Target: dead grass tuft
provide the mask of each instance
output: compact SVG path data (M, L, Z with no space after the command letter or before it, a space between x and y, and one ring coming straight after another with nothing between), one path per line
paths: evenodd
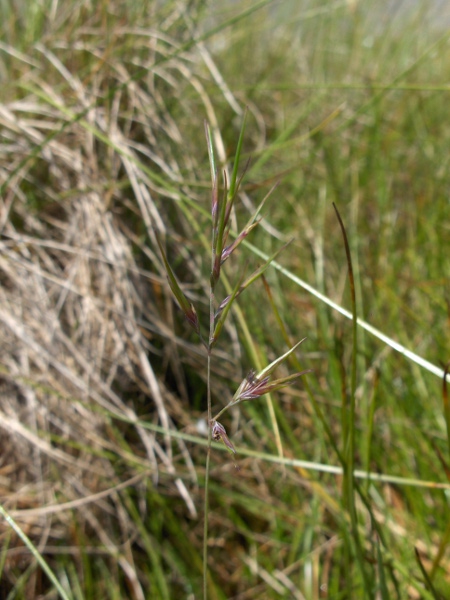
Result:
M160 424L167 430L188 426L192 418L183 363L187 363L202 376L201 346L181 340L187 338L183 321L175 310L156 249L155 229L165 236L165 214L178 221L177 234L189 231L186 219L176 205L183 198L207 200L197 173L197 157L178 128L173 114L183 110L201 130L204 113L217 120L197 72L198 59L185 51L169 61L168 57L178 47L168 34L120 27L114 32L115 42L126 44L132 35L134 52L126 61L114 57L117 46L97 45L103 31L94 26L68 45L57 39L38 44L29 56L6 49L21 69L18 99L0 106L1 165L0 180L4 192L0 207L0 365L2 450L0 460L0 489L7 507L43 552L60 544L76 546L72 511L76 511L76 529L92 535L113 555L137 535L136 526L125 509L119 491L132 485L142 497L141 507L145 512L147 479L156 484L163 473L167 491L181 496L191 517L198 516L196 477L190 452L183 441L156 436L142 426L140 418ZM118 561L136 598L144 598L130 553L125 551ZM202 267L183 249L183 261L197 278ZM14 564L6 562L5 573L14 581ZM83 56L85 73L76 70Z

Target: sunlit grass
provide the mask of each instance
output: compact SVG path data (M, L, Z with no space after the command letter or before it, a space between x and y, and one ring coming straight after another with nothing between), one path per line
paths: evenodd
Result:
M416 13L401 9L384 19L382 5L369 16L366 2L300 2L197 3L31 2L0 3L0 73L3 83L0 110L0 215L1 425L3 441L0 477L2 503L70 598L200 598L202 593L203 494L206 438L200 435L206 414L206 355L172 300L154 232L164 241L174 273L204 323L208 318L210 172L203 120L210 122L219 168L231 166L245 106L249 106L241 167L251 157L236 210L236 231L243 225L275 182L281 182L264 209L264 220L237 252L234 267L225 265L223 296L234 286L245 268L249 275L286 242L295 239L258 281L240 296L211 365L213 415L225 407L250 368L261 369L303 337L308 337L284 372L313 368L304 384L274 394L273 403L247 402L223 422L237 453L236 463L213 444L210 487L209 598L257 598L446 598L450 595L448 507L449 441L443 402L442 371L448 359L450 225L449 220L448 33L423 2ZM48 592L52 584L6 522L2 525L1 596L31 599ZM333 201L346 227L354 269L358 330L354 351L347 260ZM346 444L353 355L356 361L354 452L349 463ZM343 488L343 472L355 463L353 532Z

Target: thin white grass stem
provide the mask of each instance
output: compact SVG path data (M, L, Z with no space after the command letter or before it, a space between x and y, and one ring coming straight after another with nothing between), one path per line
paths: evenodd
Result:
M444 375L444 370L429 362L378 330L360 318L358 316L357 324L362 328L389 346L393 349L440 378L443 379ZM313 287L295 275L275 261L271 261L271 265L286 277L341 314L349 319L353 318L352 313L334 302L326 296L322 294ZM268 260L269 256L255 246L245 240L243 243L256 255L260 256L263 260ZM450 384L450 374L447 374L447 380Z
M307 470L333 474L341 476L344 473L342 467L298 459L287 458L252 450L246 448L236 447L236 453L241 456L245 456L282 465L303 468ZM417 479L379 473L369 472L365 470L354 470L353 474L355 478L376 482L388 483L412 487L447 490L450 490L450 483L427 481L422 481ZM207 439L182 432L173 430L166 431L160 426L150 423L142 423L143 427L160 434L167 434L172 437L196 444L202 446L208 446L209 442ZM211 442L211 448L220 451L227 451L226 447L221 443L217 443ZM122 420L128 422L127 418Z
M60 595L63 600L71 600L61 585L53 572L41 554L27 536L23 532L8 512L7 512L0 503L0 513L21 539L39 564Z

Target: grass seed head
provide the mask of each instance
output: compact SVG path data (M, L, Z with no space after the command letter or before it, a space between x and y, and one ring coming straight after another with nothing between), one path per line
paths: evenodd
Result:
M222 441L231 453L236 454L236 450L231 442L228 437L225 429L222 424L215 420L212 420L211 423L212 437L214 441Z

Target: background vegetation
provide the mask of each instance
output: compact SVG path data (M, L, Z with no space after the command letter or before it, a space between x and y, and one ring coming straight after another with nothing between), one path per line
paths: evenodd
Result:
M224 168L232 161L245 105L249 111L244 151L251 159L234 219L241 226L275 181L281 182L265 209L265 217L226 274L231 282L262 263L256 249L270 255L291 237L295 239L277 260L285 269L334 302L351 310L344 245L332 202L337 205L346 226L354 262L358 316L439 368L449 359L449 239L450 128L448 114L450 69L449 38L444 16L424 2L386 12L384 3L305 1L202 2L17 0L0 2L0 181L1 187L0 238L0 495L2 504L41 553L70 598L200 598L202 582L202 498L205 458L205 353L172 300L154 233L158 230L177 275L206 328L210 182L204 120L210 122L219 159ZM241 296L213 359L213 404L217 413L258 360L263 366L287 350L287 344L307 336L296 357L302 367L315 371L271 399L246 403L224 424L238 451L236 463L218 447L213 453L209 550L210 598L449 598L449 491L427 482L449 483L449 449L441 379L366 331L358 329L354 464L359 471L377 474L378 482L359 478L353 498L358 519L357 530L350 523L352 505L340 474L346 468L353 348L351 322L277 269L268 269L267 280L273 303L260 280ZM56 598L55 588L5 520L1 525L1 598Z

